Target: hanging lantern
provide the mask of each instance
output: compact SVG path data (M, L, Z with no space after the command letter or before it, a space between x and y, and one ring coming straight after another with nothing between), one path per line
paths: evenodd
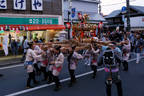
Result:
M71 28L71 24L68 22L67 21L66 26L69 30Z

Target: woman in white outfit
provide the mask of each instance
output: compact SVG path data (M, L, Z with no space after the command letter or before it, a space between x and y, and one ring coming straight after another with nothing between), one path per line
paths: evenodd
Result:
M67 59L68 61L68 68L71 78L70 82L69 87L72 87L75 82L76 82L76 78L74 74L74 73L76 69L78 60L83 59L83 56L82 55L77 53L75 50L76 46L73 45L72 47L71 45L71 49L70 47L68 52L69 54Z
M60 89L61 87L60 81L58 76L59 76L60 73L62 69L64 61L64 56L61 52L60 50L61 46L59 45L55 45L54 48L54 53L55 53L54 57L54 61L51 62L51 65L53 65L53 69L52 73L54 78L54 81L56 86L54 90L56 91Z
M33 80L34 84L38 84L38 83L35 78L35 72L33 67L33 63L34 59L39 60L37 61L41 61L41 57L43 54L43 53L40 55L36 55L36 53L34 51L35 46L34 46L32 42L27 44L29 44L29 49L27 51L26 60L25 61L27 72L29 76L27 82L27 86L26 87L27 89L32 88L33 88L30 84L31 80Z

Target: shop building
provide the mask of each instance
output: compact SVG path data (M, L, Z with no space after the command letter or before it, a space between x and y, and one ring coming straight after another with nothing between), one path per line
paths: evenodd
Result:
M63 24L62 11L62 0L4 0L4 2L1 2L0 5L0 32L1 36L3 35L7 35L9 39L15 39L20 41L21 43L24 35L28 37L28 40L32 40L36 38L42 39L46 42L48 42L48 41L56 36L58 37L60 32L61 31L66 28L65 27Z

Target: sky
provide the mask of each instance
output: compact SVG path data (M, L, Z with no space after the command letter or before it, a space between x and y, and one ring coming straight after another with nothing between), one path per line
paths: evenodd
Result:
M123 6L127 6L125 5L127 4L122 2L126 2L126 0L101 0L102 4L101 2L102 13L105 15L107 15L111 13L112 11L122 9ZM129 0L133 2L130 2L130 6L131 5L144 6L144 0ZM118 3L123 3L124 4L113 5L110 4L117 4ZM112 6L105 6L107 5L111 5Z

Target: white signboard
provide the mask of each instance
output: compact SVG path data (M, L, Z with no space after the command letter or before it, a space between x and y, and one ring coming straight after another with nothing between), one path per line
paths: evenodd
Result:
M26 10L26 0L13 0L14 9L17 10Z
M7 0L0 0L0 9L7 9Z
M43 9L43 0L32 0L32 10L37 11L42 11Z

